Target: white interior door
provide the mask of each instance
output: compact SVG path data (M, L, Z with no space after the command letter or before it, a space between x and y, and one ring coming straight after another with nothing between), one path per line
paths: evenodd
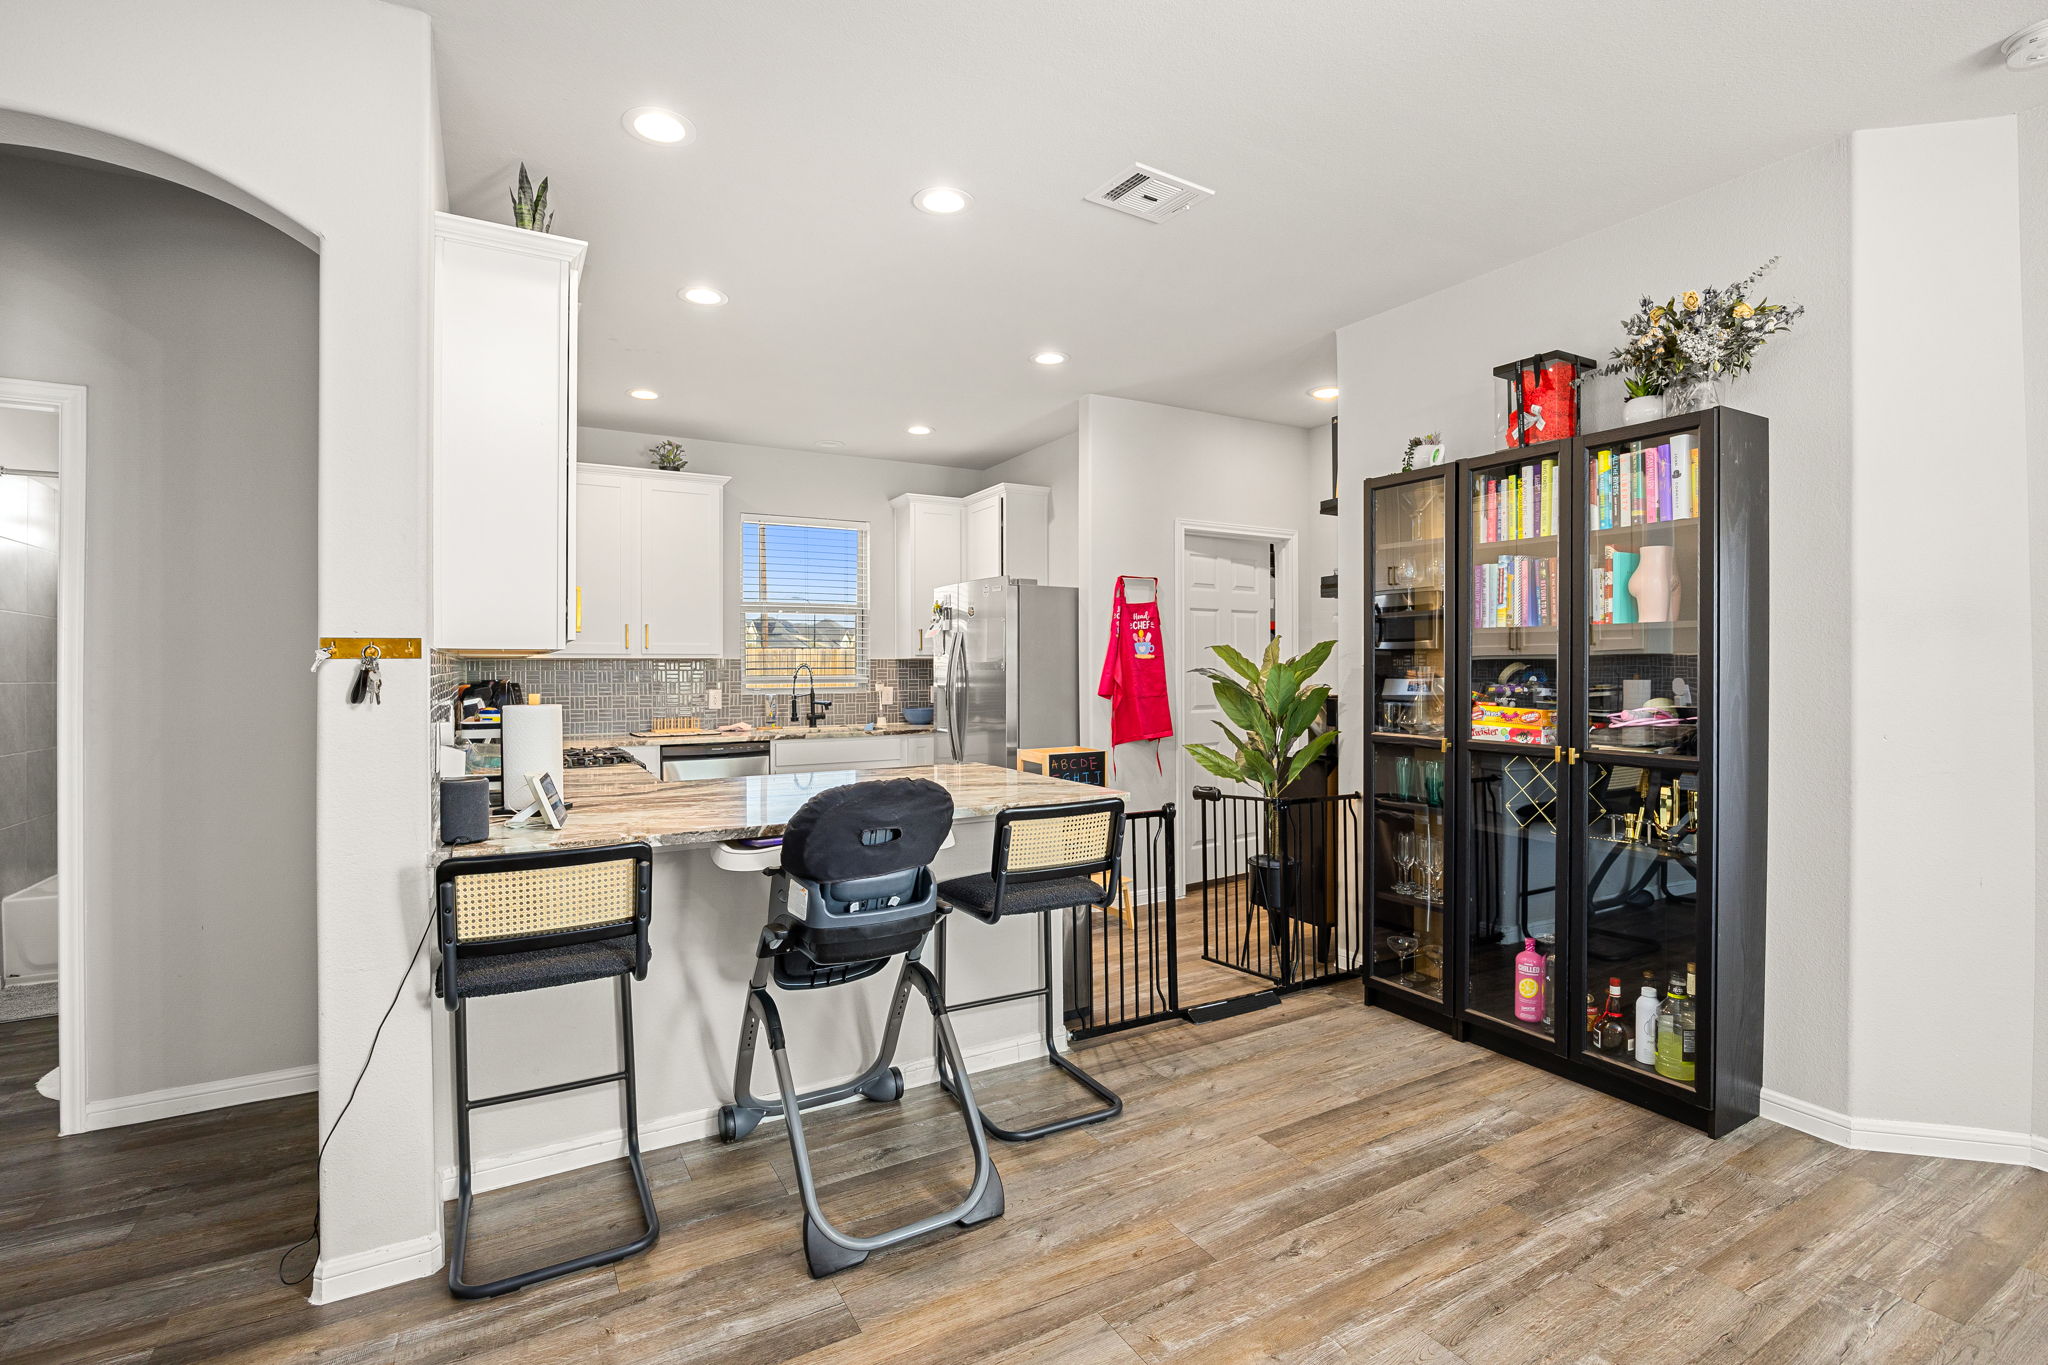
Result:
M1274 628L1276 603L1273 568L1276 545L1271 540L1188 534L1184 549L1181 637L1186 667L1226 667L1209 649L1216 644L1229 644L1256 663L1261 657ZM1191 796L1194 785L1218 786L1233 794L1256 795L1256 787L1224 783L1188 758L1183 777L1189 789L1181 793L1184 880L1192 884L1202 879L1204 865L1200 808ZM1217 725L1225 719L1206 680L1196 678L1185 688L1183 742L1209 744L1227 753L1232 750ZM1238 866L1254 849L1210 850L1210 867ZM1256 821L1244 821L1252 827L1247 833L1256 833Z

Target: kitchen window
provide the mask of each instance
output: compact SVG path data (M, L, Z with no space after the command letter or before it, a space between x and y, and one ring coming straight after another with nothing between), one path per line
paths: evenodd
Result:
M864 523L747 515L742 518L742 606L744 614L744 682L751 689L788 688L793 671L808 663L819 688L852 687L866 682L868 667L868 526Z

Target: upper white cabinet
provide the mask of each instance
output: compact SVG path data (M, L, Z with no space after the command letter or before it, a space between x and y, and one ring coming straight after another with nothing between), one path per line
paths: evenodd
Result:
M897 654L907 656L931 652L927 629L936 588L957 582L1003 576L1043 580L1047 571L1049 488L1018 484L999 484L965 498L906 493L892 500L896 538Z
M902 657L928 652L925 637L936 588L966 579L963 567L965 508L960 498L906 493L893 500L896 570L896 617L899 636L894 653Z
M578 470L576 597L581 607L580 631L564 653L578 656L719 658L724 652L724 476L583 464Z
M1049 488L1005 483L979 492L965 499L966 529L965 562L967 579L1002 576L1043 581L1048 567L1048 524Z
M432 342L435 599L433 646L457 652L537 653L561 649L573 634L574 598L576 312L585 242L439 213L434 230Z

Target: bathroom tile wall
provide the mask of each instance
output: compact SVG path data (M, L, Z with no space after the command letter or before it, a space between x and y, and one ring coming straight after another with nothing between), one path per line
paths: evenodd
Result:
M56 872L57 495L54 482L17 476L0 477L0 897L37 882Z
M643 729L656 717L696 716L706 728L741 721L759 725L771 720L788 723L791 696L788 690L745 690L739 659L674 660L537 658L463 660L465 680L503 679L564 707L564 731L566 736L617 735ZM819 700L833 704L825 723L863 725L873 721L899 721L902 707L930 705L932 672L930 659L914 658L871 660L869 684L858 688L819 690ZM887 707L878 703L880 686L893 688L893 699ZM433 691L437 701L443 696L441 668L436 666ZM720 707L709 706L709 692L720 691Z

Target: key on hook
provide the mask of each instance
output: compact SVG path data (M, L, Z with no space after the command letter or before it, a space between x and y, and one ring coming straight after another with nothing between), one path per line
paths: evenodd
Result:
M310 671L316 674L322 664L334 657L334 651L328 647L323 645L316 648L315 657Z
M362 660L349 697L350 704L381 704L381 649L375 645L367 645L362 652Z

